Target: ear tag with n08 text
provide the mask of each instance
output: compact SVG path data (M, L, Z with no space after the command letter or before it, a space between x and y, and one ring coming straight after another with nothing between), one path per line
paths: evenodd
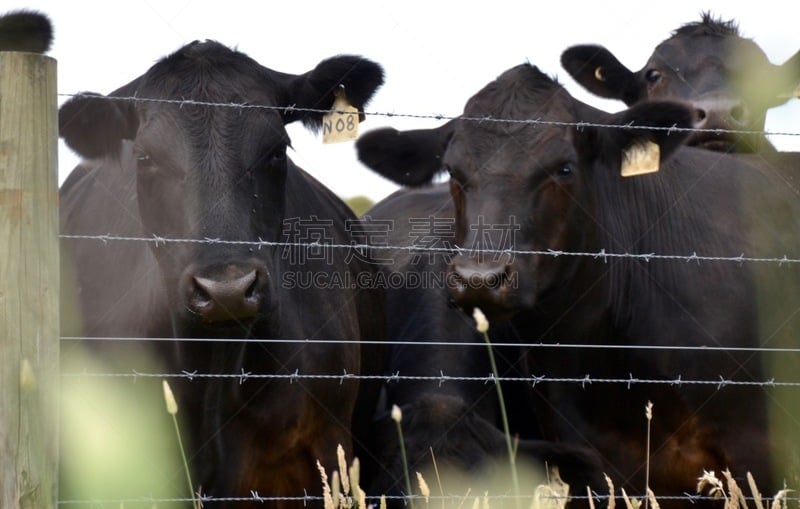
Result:
M335 99L332 107L332 111L324 115L322 124L323 130L323 143L327 144L355 140L358 136L359 113L357 109L348 102L343 91L337 90L335 93Z
M660 149L659 145L651 141L641 143L637 143L624 150L622 154L621 173L622 177L628 177L657 172L659 170L660 156Z

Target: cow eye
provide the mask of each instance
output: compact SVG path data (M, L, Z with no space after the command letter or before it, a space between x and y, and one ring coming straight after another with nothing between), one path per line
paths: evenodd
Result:
M570 165L564 164L555 172L555 176L560 180L566 180L570 179L575 175Z
M135 155L137 167L140 170L148 170L152 171L155 166L155 163L149 155L143 152L136 152Z
M255 167L258 168L258 167L271 170L276 169L280 170L285 168L287 160L286 150L280 148L269 153L264 154L259 162Z
M647 82L653 84L660 80L662 75L659 70L652 68L654 69L648 69L645 73L645 78Z
M273 166L278 166L283 167L286 163L287 159L286 150L278 150L273 156L271 162Z

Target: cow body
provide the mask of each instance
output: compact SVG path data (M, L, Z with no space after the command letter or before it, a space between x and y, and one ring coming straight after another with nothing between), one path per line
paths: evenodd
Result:
M758 152L775 150L763 134L767 109L787 102L800 80L800 51L781 65L773 65L755 42L740 35L737 25L732 21L717 20L706 12L700 22L689 23L675 30L670 37L658 45L644 67L638 71L631 71L603 46L581 45L569 48L562 55L561 60L564 67L576 81L590 91L602 97L623 100L628 106L647 99L671 99L691 102L697 111L698 127L710 131L693 133L687 143L704 148L721 151ZM723 130L756 132L713 132L718 129Z
M360 160L401 184L419 185L442 168L450 172L458 244L475 250L454 258L448 269L453 279L452 298L468 311L477 305L494 321L506 321L524 343L603 345L600 349L531 348L525 355L531 374L545 379L535 387L536 411L546 437L594 447L604 458L604 467L615 482L630 492L644 485L647 458L645 406L649 400L656 404L650 447L650 485L657 494L692 493L701 471L731 468L738 477L750 470L766 491L775 488L770 455L784 448L793 433L772 435L776 413L792 422L797 414L786 394L756 386L777 372L754 351L723 350L713 353L669 348L676 345L754 348L790 344L798 325L794 311L800 279L797 269L772 265L594 256L548 255L548 251L575 253L705 254L709 256L779 256L796 251L800 230L800 208L792 171L798 156L789 154L772 161L759 155L746 158L681 147L686 135L668 131L669 126L689 127L696 121L693 110L676 103L646 103L612 116L574 100L555 82L530 65L510 69L474 96L465 106L464 116L430 132L425 144L415 143L425 135L419 130L411 136L388 128L363 135L359 143ZM660 146L661 170L654 174L624 179L619 173L624 150L649 141ZM711 385L579 383L590 379L733 380L755 383L751 386L719 389ZM498 119L525 120L536 118L553 121L662 127L651 131L505 123ZM514 249L533 254L505 252L498 259L485 253L487 238L497 246L502 235L486 225L514 225ZM418 152L413 166L403 157L416 147L440 147L427 152L429 165ZM575 382L547 382L547 377Z
M475 381L440 381L438 377L488 377L492 370L484 337L477 332L474 319L452 305L447 294L447 268L455 252L455 219L448 184L411 190L401 189L372 207L365 215L366 224L389 225L385 246L399 246L403 249L379 251L387 287L387 336L393 340L388 348L387 383L385 389L385 405L378 409L372 449L379 453L377 474L369 477L370 492L392 495L405 494L403 461L395 423L390 418L391 407L397 405L402 413L403 439L410 472L422 471L427 480L440 479L446 491L457 492L462 488L496 495L513 489L508 471L509 458L496 386ZM524 493L545 480L545 466L558 468L562 478L572 486L581 487L600 482L600 461L591 450L543 439L526 388L516 384L503 384L503 389L510 432L517 447L516 461L521 467L520 483ZM489 332L498 373L502 377L524 377L524 360L517 347L507 343L514 333L502 324L495 324ZM394 374L413 378L408 380L390 381Z
M300 287L296 276L323 272L356 281L356 274L375 270L369 261L340 249L307 250L295 245L315 241L349 245L350 227L358 221L342 201L285 156L289 141L283 124L299 119L311 127L319 126L322 114L299 112L288 107L329 109L336 91L344 87L352 104L361 109L382 81L382 69L360 57L333 57L304 75L295 76L266 69L248 57L214 42L195 42L165 58L112 96L166 101L186 99L210 103L248 103L263 106L247 110L151 101L116 101L93 95L76 96L60 109L60 132L70 146L87 159L67 180L61 190L66 279L65 306L77 298L78 320L64 325L78 334L113 337L229 339L225 342L157 342L155 349L169 371L225 375L235 373L325 375L362 372L362 360L378 365L382 353L365 351L355 340L383 337L383 295L377 290L362 290L352 286ZM321 486L315 461L334 469L338 443L352 456L352 433L363 419L355 414L357 397L366 397L369 388L352 381L333 387L323 380L211 379L174 381L191 435L189 456L202 492L217 497L247 496L254 492L266 497L301 497ZM85 240L75 236L106 234L143 239L158 236L163 242ZM315 339L350 341L318 344L246 342L253 339ZM103 348L105 355L124 365L128 360L115 344Z

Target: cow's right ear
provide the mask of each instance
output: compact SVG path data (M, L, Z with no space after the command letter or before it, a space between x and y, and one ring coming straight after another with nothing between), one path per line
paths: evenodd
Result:
M106 96L93 93L81 93L76 95L61 106L59 110L59 135L72 150L82 157L88 159L103 157L118 157L122 140L135 138L138 127L138 118L134 102L127 98L135 95L142 77L140 77Z
M630 70L624 65L606 48L598 45L579 45L568 48L561 54L561 63L565 70L582 86L592 93L604 98L621 100L630 106L639 100L635 73Z
M696 120L694 109L687 104L669 101L644 101L624 111L610 115L602 122L609 125L579 129L578 149L583 157L600 158L612 168L621 168L623 159L630 157L634 149L644 147L651 143L658 145L658 153L659 165L664 163L687 139Z
M414 187L431 183L435 176L443 170L442 158L452 135L457 118L437 128L403 131L399 131L393 128L382 128L365 133L355 142L359 160L374 171L400 185Z

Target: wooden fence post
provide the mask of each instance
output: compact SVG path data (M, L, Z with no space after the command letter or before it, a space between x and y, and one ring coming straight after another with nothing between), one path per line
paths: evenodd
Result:
M55 509L57 501L58 455L59 319L59 276L58 219L56 61L40 54L0 51L0 507L7 509Z

